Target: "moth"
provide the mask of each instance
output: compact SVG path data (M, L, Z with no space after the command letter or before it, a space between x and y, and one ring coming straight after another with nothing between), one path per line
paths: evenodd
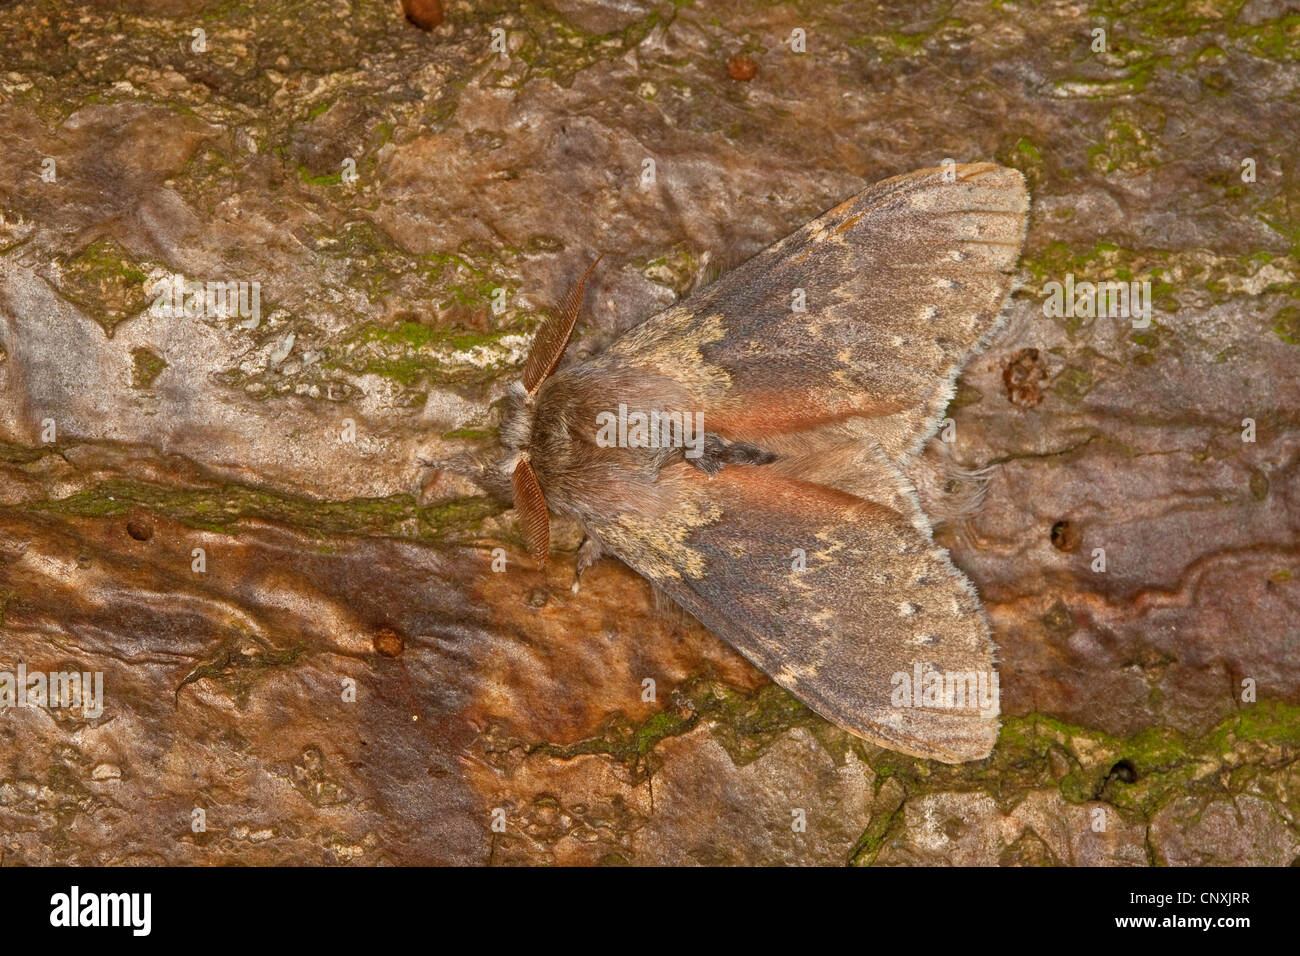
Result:
M1026 230L1029 196L1019 171L980 162L923 170L875 183L683 301L654 316L587 361L560 368L594 263L540 328L503 418L496 481L510 484L525 545L543 567L549 558L549 513L577 518L587 535L578 555L578 573L606 553L621 559L816 712L848 731L885 748L949 763L986 758L997 737L995 662L989 626L974 587L932 538L932 526L918 499L919 454L939 425L962 367L998 329Z

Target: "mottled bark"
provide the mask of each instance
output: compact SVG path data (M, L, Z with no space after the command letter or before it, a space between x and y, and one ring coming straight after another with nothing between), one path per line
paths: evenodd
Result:
M1300 185L1293 132L1300 127L1300 25L1281 3L882 4L455 3L425 32L394 3L18 2L0 7L0 667L103 672L104 713L32 706L0 712L0 862L1289 863L1297 856L1300 595ZM1004 731L990 761L951 768L867 747L817 718L699 626L657 608L646 584L613 560L598 562L569 593L577 531L557 523L550 582L529 569L511 512L419 462L493 446L501 398L545 306L604 250L571 352L589 351L678 298L709 266L732 266L873 180L948 159L1002 161L1026 172L1035 202L1010 329L966 370L951 408L960 465L995 466L981 511L940 535L985 598L1000 648ZM1150 279L1152 322L1045 316L1046 284ZM259 317L151 315L154 283L162 277L259 284ZM508 55L491 51L492 29L504 29Z

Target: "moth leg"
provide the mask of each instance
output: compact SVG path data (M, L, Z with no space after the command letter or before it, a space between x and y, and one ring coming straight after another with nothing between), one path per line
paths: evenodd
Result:
M422 496L445 476L454 476L457 485L466 483L505 503L511 501L512 495L509 479L504 477L489 457L477 452L462 452L445 459L418 459L422 468L431 469L433 473L421 479L423 487ZM472 489L455 490L456 495L473 493Z
M481 479L490 466L481 455L474 452L462 452L445 459L429 459L421 458L417 459L421 467L439 471L443 471L473 480Z
M776 454L759 446L744 442L733 442L711 433L706 433L700 455L694 457L686 456L686 460L699 470L709 475L716 474L729 464L768 464L777 458Z
M584 539L578 551L574 580L571 586L571 591L576 594L579 590L580 577L583 572L601 558L604 552L602 544L598 538L588 534Z

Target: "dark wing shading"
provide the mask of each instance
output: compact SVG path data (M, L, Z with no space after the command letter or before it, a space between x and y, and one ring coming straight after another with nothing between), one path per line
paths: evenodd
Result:
M1028 195L1020 172L985 163L923 170L877 183L752 258L703 291L625 335L601 358L677 379L691 389L709 429L729 439L755 442L780 452L861 437L874 439L895 462L918 449L934 431L962 364L994 330L1010 291L1026 225Z
M998 728L993 646L980 604L970 584L929 536L928 526L904 480L878 449L855 449L864 486L878 489L871 497L860 497L786 474L776 466L735 466L709 478L682 463L663 470L659 480L674 491L675 506L658 515L624 515L591 528L608 547L812 709L843 728L881 746L949 763L985 758L995 743ZM975 683L963 684L964 706L900 706L895 697L900 674L912 681L919 667L954 680L984 682L993 704L976 702ZM807 568L794 570L801 551Z

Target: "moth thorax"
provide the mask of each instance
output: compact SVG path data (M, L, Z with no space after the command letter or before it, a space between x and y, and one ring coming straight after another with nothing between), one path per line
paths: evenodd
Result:
M531 399L521 382L515 382L511 386L508 396L508 405L499 429L500 442L507 454L508 470L512 470L518 455L528 447L532 435L535 408Z

